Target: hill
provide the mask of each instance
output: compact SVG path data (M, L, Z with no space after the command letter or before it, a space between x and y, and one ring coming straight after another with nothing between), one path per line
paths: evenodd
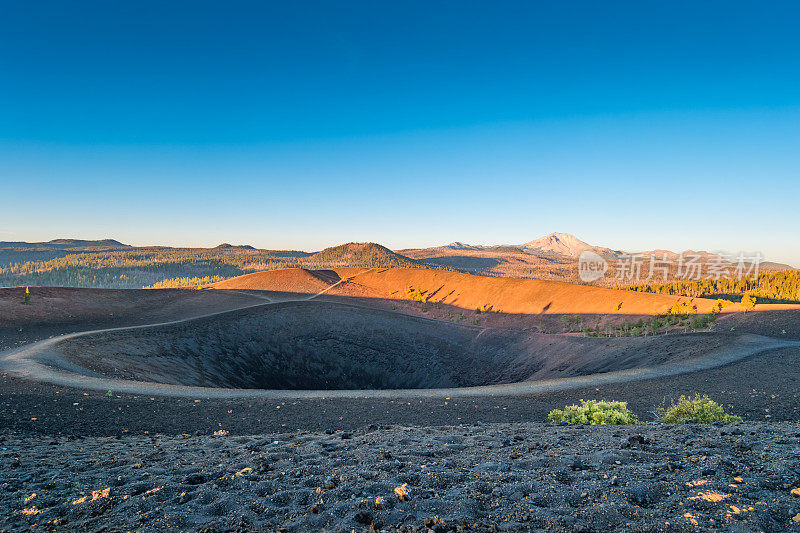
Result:
M218 289L260 290L301 294L315 294L327 288L338 279L338 275L334 274L335 278L318 273L323 271L311 271L301 268L283 269L251 273L215 283L211 286Z
M130 246L113 239L93 240L67 239L55 239L50 241L43 242L5 241L0 242L0 266L16 263L23 263L33 261L46 261L64 257L70 254L80 253L130 249Z
M417 291L424 302L439 303L473 311L477 308L495 312L535 315L544 314L614 314L647 315L664 312L680 300L687 302L688 298L572 284L554 281L479 276L457 272L416 268L397 268L361 270L353 268L339 268L332 271L310 271L299 269L261 272L238 277L214 284L213 288L279 291L308 294L316 294L341 279L347 280L327 291L327 295L374 299L406 300L409 290ZM709 312L715 300L695 298L693 303L697 304L699 313ZM739 309L737 305L725 310Z
M777 272L778 271L795 270L795 267L787 264L774 262L770 261L766 261L759 264L761 270L765 270Z
M92 240L70 239L56 239L43 243L36 243L39 245L50 245L54 247L67 247L74 248L78 247L85 248L99 247L116 248L121 248L130 247L130 245L125 244L113 239Z
M460 242L456 241L445 246L442 248L449 248L455 250L480 250L486 248L485 246L474 245L470 245Z
M372 268L423 268L425 265L392 251L385 247L374 243L349 243L325 249L313 255L307 259L307 264L322 266L329 268L346 266Z
M25 251L42 250L63 250L86 249L107 249L130 248L130 245L124 244L114 239L92 240L70 239L55 239L50 241L44 242L4 241L0 241L0 249Z
M487 276L546 279L569 281L577 281L577 260L573 257L507 245L493 246L474 246L456 243L446 246L418 249L399 250L403 255L428 266L436 265L465 272Z
M218 250L255 250L254 246L248 245L232 245L228 243L221 243L213 249Z

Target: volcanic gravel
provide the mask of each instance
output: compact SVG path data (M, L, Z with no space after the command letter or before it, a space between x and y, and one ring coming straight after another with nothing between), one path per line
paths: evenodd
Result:
M273 531L446 530L663 531L800 531L800 379L799 350L795 347L774 350L725 366L695 373L530 396L457 399L319 399L300 400L177 398L86 391L30 381L0 372L0 531L54 530L63 531ZM549 410L585 398L627 400L643 421L662 400L696 392L707 393L747 421L731 425L556 426L528 421L544 420ZM800 320L796 312L750 313L720 321L718 328L800 340ZM76 329L71 323L3 329L0 342L6 348ZM120 324L116 316L101 324L108 327ZM130 316L123 323L147 323Z
M467 530L492 531L542 530L555 531L800 531L800 424L743 423L723 425L556 426L534 423L433 427L369 426L355 431L297 432L232 437L222 428L212 435L199 435L72 438L26 436L7 431L0 435L0 530L113 530L298 531L319 530L454 531Z

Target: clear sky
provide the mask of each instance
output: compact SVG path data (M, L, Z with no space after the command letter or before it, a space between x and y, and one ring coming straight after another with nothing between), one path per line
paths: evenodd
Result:
M47 240L58 237L115 238L127 243L212 246L224 241L268 248L316 249L349 241L376 241L396 249L459 241L484 244L521 243L554 231L568 231L593 244L631 250L655 248L761 251L771 259L800 265L800 9L795 2L464 2L425 2L3 2L0 6L0 240Z

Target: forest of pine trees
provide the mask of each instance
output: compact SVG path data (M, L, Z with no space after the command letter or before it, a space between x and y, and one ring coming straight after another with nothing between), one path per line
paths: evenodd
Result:
M63 286L105 288L139 288L175 278L204 278L225 279L256 270L266 270L301 266L300 261L311 254L303 252L270 251L238 248L229 249L151 248L131 248L133 249L75 253L45 261L32 261L12 264L0 267L0 286Z
M138 248L76 253L44 261L30 261L0 266L0 286L65 286L95 288L161 288L198 285L229 278L256 271L298 267L317 269L347 265L371 268L403 267L408 268L447 268L442 266L419 263L377 245L348 246L344 245L313 254L304 252L260 250L242 247L202 248Z
M756 297L761 302L787 303L800 302L800 270L786 270L777 272L762 273L757 276L739 279L709 279L694 281L684 281L659 284L644 284L616 287L616 288L636 291L693 297L706 297L741 296L748 294Z
M191 287L198 287L212 284L227 279L221 276L207 276L203 277L179 277L166 279L143 288L157 289Z

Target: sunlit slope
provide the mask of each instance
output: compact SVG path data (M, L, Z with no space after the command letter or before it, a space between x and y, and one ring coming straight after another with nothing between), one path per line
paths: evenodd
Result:
M387 269L370 271L356 276L342 290L352 283L355 287L362 286L372 295L390 298L407 298L406 289L419 289L428 301L448 304L467 309L475 309L479 307L496 312L531 314L556 314L577 313L600 314L614 313L639 315L665 311L680 300L688 303L689 298L639 293L552 281L524 279L488 277L452 272L416 269ZM699 312L708 312L714 304L714 300L694 299Z
M340 279L347 279L326 293L332 295L388 299L407 299L411 290L428 302L438 302L472 310L479 308L494 312L532 314L618 314L645 315L664 312L678 301L689 302L689 298L610 289L544 280L486 277L448 271L421 269L372 269L342 268L329 271L310 271L302 269L291 269L260 272L234 278L215 284L214 288L278 291L312 294L322 291ZM696 298L690 301L698 306L698 312L709 312L715 300ZM739 310L737 305L728 307L726 311Z
M291 268L247 274L213 284L213 288L226 289L259 290L307 294L315 294L329 287L331 283L327 277L314 274L319 271L311 271L301 268ZM320 271L324 272L333 272L331 271Z

